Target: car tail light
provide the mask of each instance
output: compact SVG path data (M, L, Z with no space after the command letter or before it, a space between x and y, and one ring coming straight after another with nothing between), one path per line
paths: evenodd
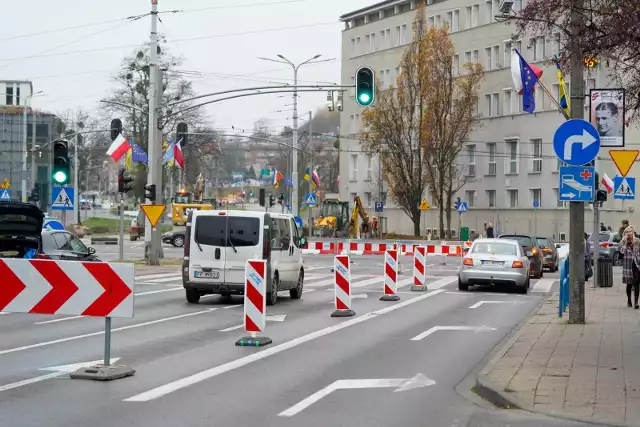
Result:
M524 266L522 261L513 261L512 266L512 268L523 268L523 266Z
M464 258L463 260L463 264L466 266L473 266L473 259L469 258Z
M36 259L51 259L48 255L40 253L36 255Z
M606 242L604 242L599 245L602 247L607 248L613 245L610 244L612 243Z
M543 248L543 252L547 253L551 253L552 251L553 250L549 248L545 248L544 250Z

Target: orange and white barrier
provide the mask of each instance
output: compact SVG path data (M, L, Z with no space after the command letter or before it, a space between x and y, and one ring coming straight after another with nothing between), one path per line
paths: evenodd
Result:
M427 291L426 280L426 248L421 246L415 247L414 256L414 266L413 270L414 276L413 284L410 291Z
M245 286L244 309L244 330L251 335L248 337L242 338L236 342L236 345L243 346L261 346L269 344L273 341L266 337L258 337L257 334L264 332L266 324L266 316L267 268L266 260L262 260L253 259L247 261L245 265Z
M331 315L331 317L348 317L356 315L352 308L351 287L350 260L348 255L337 255L334 259L334 276L335 298L335 310Z
M397 250L389 250L385 253L384 270L384 295L379 299L382 301L397 301L400 299L397 293L398 263L399 265L398 258L399 254Z
M432 244L428 245L421 245L418 243L400 244L390 243L370 243L327 241L317 241L313 242L308 242L307 247L302 250L304 254L328 254L375 255L383 255L389 250L397 250L403 255L413 256L416 247L423 246L426 252L426 256L463 256L463 250L461 244L453 245L436 245ZM467 248L467 242L463 243Z

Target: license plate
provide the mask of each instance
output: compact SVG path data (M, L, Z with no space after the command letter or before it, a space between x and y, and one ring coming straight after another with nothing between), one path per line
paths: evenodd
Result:
M503 266L503 262L495 261L482 261L482 264L486 266Z
M219 277L219 271L213 271L209 272L201 271L197 271L195 272L194 273L194 277L197 278L211 278L218 279Z

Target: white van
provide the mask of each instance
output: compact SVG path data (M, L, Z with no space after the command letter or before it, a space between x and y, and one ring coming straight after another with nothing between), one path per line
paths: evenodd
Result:
M267 306L277 303L277 295L279 291L289 290L291 298L296 299L302 298L304 275L303 261L301 249L306 242L304 237L300 237L295 221L291 215L265 212L200 210L191 212L186 226L182 275L187 301L191 303L197 303L203 294L219 294L223 296L243 295L245 287L245 264L248 259L267 259Z

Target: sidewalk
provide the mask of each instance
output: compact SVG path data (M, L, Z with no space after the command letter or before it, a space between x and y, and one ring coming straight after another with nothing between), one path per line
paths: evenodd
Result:
M479 394L499 405L516 407L526 410L585 421L618 425L640 426L640 310L626 307L625 285L621 284L621 276L615 275L613 288L591 288L591 282L586 282L586 325L571 325L567 323L568 309L561 320L557 315L558 293L550 297L527 322L498 352L488 365L482 369L477 379L476 389Z

